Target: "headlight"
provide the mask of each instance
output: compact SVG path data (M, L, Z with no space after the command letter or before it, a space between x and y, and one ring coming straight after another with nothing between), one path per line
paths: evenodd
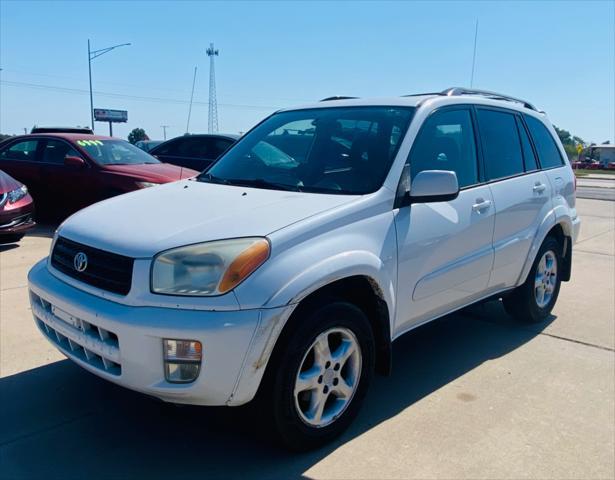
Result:
M9 203L15 203L26 196L28 192L27 186L23 185L19 188L8 192L8 199Z
M235 239L209 242L177 248L160 253L154 259L151 276L151 289L153 293L163 294L193 296L210 296L223 294L233 289L268 259L270 251L269 242L263 238L241 238Z
M148 182L142 182L138 181L136 183L139 188L146 188L155 186L159 185L158 183Z

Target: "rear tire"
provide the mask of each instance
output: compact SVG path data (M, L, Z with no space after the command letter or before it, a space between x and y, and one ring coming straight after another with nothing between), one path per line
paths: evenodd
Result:
M550 314L556 302L559 293L561 282L560 277L563 267L561 252L562 248L560 244L555 238L548 236L544 241L529 272L525 283L518 287L508 296L503 299L503 303L507 312L518 320L527 323L539 323L545 320Z
M373 375L375 358L375 345L373 332L365 314L352 303L333 301L316 307L303 316L294 332L290 334L276 363L271 394L271 405L275 427L284 445L293 450L306 450L318 447L340 435L356 417Z

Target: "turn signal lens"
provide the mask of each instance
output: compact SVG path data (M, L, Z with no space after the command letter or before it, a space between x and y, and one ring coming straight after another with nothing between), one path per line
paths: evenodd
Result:
M189 383L194 381L198 376L202 360L202 345L199 341L189 340L185 340L163 339L164 368L165 378L169 383Z
M266 261L269 256L269 242L263 238L254 243L240 254L235 259L228 267L219 285L218 289L221 294L231 290L247 277Z

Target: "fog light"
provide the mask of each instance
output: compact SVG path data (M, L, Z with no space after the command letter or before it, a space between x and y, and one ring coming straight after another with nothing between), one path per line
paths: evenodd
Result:
M165 378L169 383L188 383L194 381L198 376L202 359L202 346L200 342L192 340L185 340L163 339L163 346Z

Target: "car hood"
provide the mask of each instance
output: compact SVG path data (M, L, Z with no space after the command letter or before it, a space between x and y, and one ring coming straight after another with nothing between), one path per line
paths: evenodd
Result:
M23 185L12 177L0 170L0 195L16 189Z
M164 183L192 177L200 173L194 170L166 163L157 163L153 164L147 164L105 165L104 169L108 171L115 172L140 178L144 180L159 183Z
M352 201L357 196L305 193L229 186L191 181L181 181L141 190L115 197L93 205L73 215L60 226L59 234L74 241L112 252L136 258L146 258L166 249L195 243L222 239L266 235L311 216Z

